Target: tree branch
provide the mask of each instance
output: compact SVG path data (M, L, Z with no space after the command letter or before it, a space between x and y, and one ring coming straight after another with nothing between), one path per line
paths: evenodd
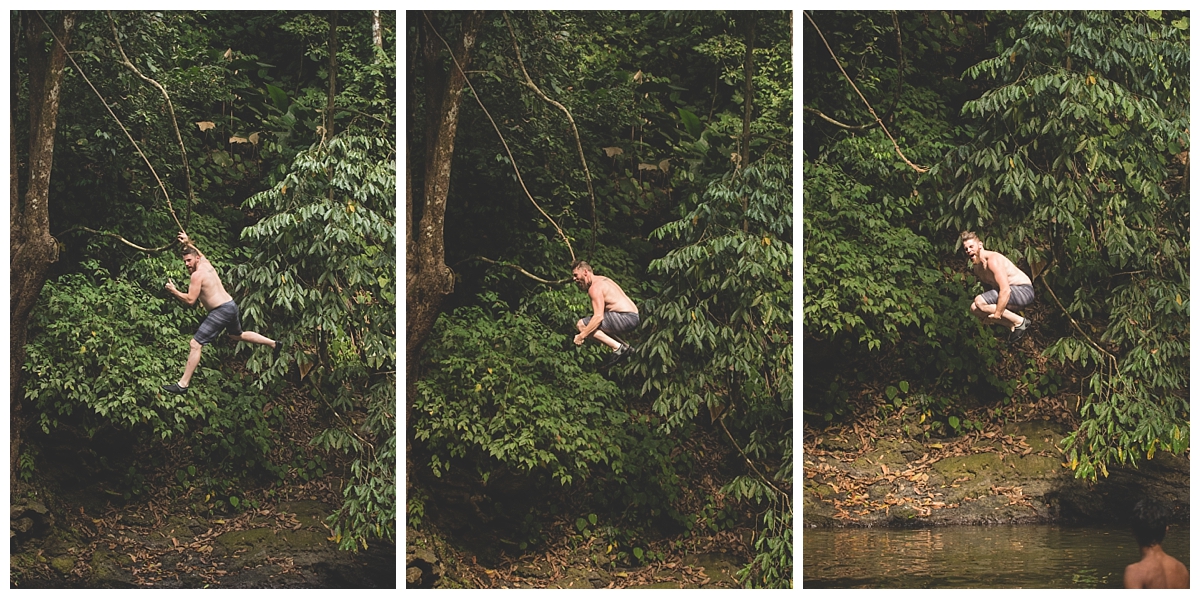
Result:
M517 265L497 261L481 256L473 256L467 259L476 259L484 261L491 264L502 266L514 269L529 278L540 283L550 285L554 285L566 283L572 280L570 277L553 281L542 278L532 274Z
M887 112L885 116L888 122L892 122L892 116L898 106L901 96L904 80L905 60L902 47L901 30L896 10L891 11L897 40L899 62L897 70L897 81L893 104Z
M138 245L116 234L103 231L96 230L85 226L79 225L60 232L56 237L78 230L83 230L92 233L106 236L114 238L120 241L126 245L140 251L151 253L159 252L171 247L174 243L169 243L163 246L156 248L146 248Z
M830 117L815 109L807 107L802 108L806 111L816 115L828 122L844 129L857 130L867 129L875 126L879 123L869 123L862 125L848 125L840 122Z
M892 142L896 152L906 164L919 173L924 173L930 170L926 167L922 167L913 163L904 155L896 141L860 91L841 65L836 55L810 15L806 10L805 15L820 37L825 45L838 68L854 90L862 100L872 115L888 137Z
M784 493L777 487L765 476L761 473L737 443L724 423L724 416L717 420L721 425L723 430L725 431L731 442L742 456L753 471L782 498L786 506L790 509L789 494Z

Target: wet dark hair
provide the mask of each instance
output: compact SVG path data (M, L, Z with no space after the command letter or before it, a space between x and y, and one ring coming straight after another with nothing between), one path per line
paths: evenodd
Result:
M184 245L180 251L180 257L186 257L187 255L194 254L198 256L200 255L198 251L195 247L188 245Z
M582 260L577 260L572 266L572 273L574 270L581 269L587 272L592 272L592 267L586 262Z
M1132 528L1135 537L1140 546L1147 547L1161 543L1164 539L1169 518L1171 514L1169 510L1161 503L1152 499L1147 498L1139 501L1134 505L1132 512Z

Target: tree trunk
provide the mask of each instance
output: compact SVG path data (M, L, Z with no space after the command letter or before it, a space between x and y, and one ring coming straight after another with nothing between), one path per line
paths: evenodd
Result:
M444 297L452 292L454 284L453 273L445 263L444 240L444 222L456 132L465 77L453 60L449 61L448 72L442 71L442 57L445 46L424 14L421 18L422 44L426 90L426 111L425 130L426 146L421 216L416 230L412 230L412 215L408 215L407 274L407 343L406 352L409 381L415 381L420 348L431 332ZM469 62L483 18L482 10L462 15L461 33L452 45L454 57L464 70ZM410 393L408 400L410 406L413 399Z
M381 50L383 49L383 43L381 19L379 10L373 10L372 23L372 37L374 45Z
M66 58L66 49L57 42L52 43L48 57L46 50L46 30L40 18L26 16L25 34L29 56L29 146L27 182L24 195L19 193L15 137L9 140L12 152L10 214L11 255L10 260L10 401L11 413L10 458L10 481L15 482L16 467L23 421L21 413L21 368L24 362L28 320L45 280L49 265L58 258L58 246L49 229L48 197L63 71ZM67 45L75 23L75 12L65 12L54 34ZM15 102L9 110L18 110Z
M750 156L751 123L753 100L753 73L754 69L753 54L757 14L749 11L748 18L745 46L744 68L745 80L743 129L740 142L740 156L739 165L744 168L749 165ZM748 198L743 197L741 201L743 214L748 208ZM743 218L743 232L748 232L748 220Z
M325 111L324 126L325 134L324 139L330 139L334 136L335 130L334 118L337 77L337 29L339 17L339 11L333 11L330 23L328 46L330 55L328 68L329 74L328 99Z

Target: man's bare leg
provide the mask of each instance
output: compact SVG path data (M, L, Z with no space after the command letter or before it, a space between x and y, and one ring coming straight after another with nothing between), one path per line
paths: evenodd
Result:
M276 346L276 342L262 335L255 332L243 331L240 336L229 336L234 340L239 340L254 344L267 345L272 347Z
M608 346L615 351L620 348L620 343L616 341L602 331L598 329L593 333L592 337L598 341ZM581 318L577 323L577 328L581 333L586 327Z
M185 370L183 376L178 383L179 387L184 388L188 387L193 374L199 363L203 346L193 338L190 341L190 351L186 363Z
M972 314L979 318L986 324L1000 324L988 319L988 316L994 313L996 309L996 304L984 304L982 299L977 296L971 307ZM1010 331L1024 322L1022 317L1006 309L1002 314L1001 317Z
M598 330L592 335L595 339L615 350L619 349L620 343L613 339L602 331Z

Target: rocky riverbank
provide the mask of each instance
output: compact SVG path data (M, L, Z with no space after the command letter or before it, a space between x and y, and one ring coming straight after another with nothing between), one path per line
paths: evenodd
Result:
M1187 455L1158 454L1154 459L1141 461L1138 468L1109 466L1109 475L1094 483L1075 479L1059 448L1070 428L1046 418L990 426L958 437L924 439L906 434L901 425L882 422L876 427L857 425L805 431L803 467L803 522L805 527L872 526L898 527L988 524L1122 522L1128 509L1140 497L1149 493L1174 505L1180 521L1188 521L1190 467Z

